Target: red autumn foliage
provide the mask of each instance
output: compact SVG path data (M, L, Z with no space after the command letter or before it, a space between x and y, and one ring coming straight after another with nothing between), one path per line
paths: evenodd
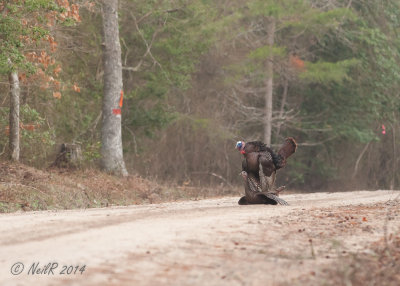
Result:
M304 71L305 69L305 65L304 61L300 59L297 55L291 55L290 58L290 62L292 66L296 69L301 70L299 71Z

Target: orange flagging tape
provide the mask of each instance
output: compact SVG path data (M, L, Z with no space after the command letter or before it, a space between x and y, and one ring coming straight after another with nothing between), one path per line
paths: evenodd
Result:
M123 102L123 90L121 90L120 96L119 107L122 108Z

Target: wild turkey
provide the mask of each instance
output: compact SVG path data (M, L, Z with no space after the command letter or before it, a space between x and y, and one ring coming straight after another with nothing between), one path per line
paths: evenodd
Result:
M271 148L267 147L264 143L259 141L249 142L246 143L242 141L237 142L236 147L244 157L242 164L242 170L248 174L249 178L253 178L258 183L259 183L263 192L267 192L272 190L275 180L277 170L283 168L286 164L286 159L296 151L297 145L293 138L286 138L278 153L275 153Z
M244 160L242 162L242 172L241 174L244 180L246 196L241 198L238 203L241 204L277 204L278 202L281 204L288 205L285 201L278 198L279 194L285 187L281 187L272 192L276 176L276 171L286 165L286 159L296 151L297 145L293 138L287 138L279 150L277 154L263 143L259 141L250 142L246 143L242 141L237 142L236 147L244 156Z
M248 176L247 172L243 171L242 170L241 175L243 179L245 188L245 196L239 199L238 205L259 204L264 204L277 205L278 203L282 205L289 205L286 201L278 197L276 193L268 192L262 192L260 187L252 176Z

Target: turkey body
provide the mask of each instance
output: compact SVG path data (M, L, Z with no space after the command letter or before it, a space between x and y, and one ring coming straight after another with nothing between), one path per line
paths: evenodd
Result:
M279 192L275 194L272 192L276 177L276 171L282 168L286 165L286 159L296 151L297 145L293 138L287 138L277 153L268 147L263 143L259 141L249 142L247 143L241 142L241 148L238 148L244 156L242 163L242 172L241 174L244 180L246 199L241 198L238 204L255 203L277 204L276 200L272 199L275 203L270 202L271 198L265 199L266 194L273 194L276 198Z
M266 150L268 151L263 151L247 153L244 154L245 157L242 162L242 171L246 171L248 175L259 183L261 187L262 191L267 191L271 190L275 181L276 173L277 168L274 163L273 158L275 155L272 150Z

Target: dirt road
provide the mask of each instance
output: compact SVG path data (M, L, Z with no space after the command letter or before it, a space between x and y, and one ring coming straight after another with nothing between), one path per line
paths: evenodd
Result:
M321 268L332 263L340 256L349 253L368 251L368 246L383 237L385 232L398 234L400 223L398 212L399 191L298 194L282 196L291 206L267 206L263 205L237 206L238 197L137 206L65 211L32 212L0 215L0 285L268 285L291 284L308 275L317 276Z

